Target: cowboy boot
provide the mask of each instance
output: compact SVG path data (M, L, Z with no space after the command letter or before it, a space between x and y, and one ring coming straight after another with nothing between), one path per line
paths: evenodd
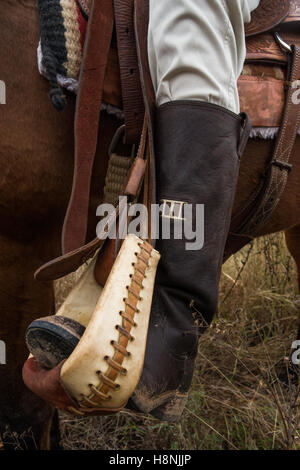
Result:
M169 207L169 212L165 210L161 217L161 224L164 217L169 217L173 228L183 203L192 204L193 226L196 226L196 204L204 204L204 244L201 250L187 250L187 238L175 239L171 232L171 239L158 239L157 248L161 254L154 292L143 373L138 386L128 405L130 408L151 414L160 419L175 422L179 420L186 402L192 379L199 337L212 320L217 309L218 299L218 289L224 248L229 229L231 214L238 176L239 160L247 142L251 126L246 114L237 115L219 106L210 103L191 101L172 101L157 108L155 140L157 196L160 204L165 200L164 207Z

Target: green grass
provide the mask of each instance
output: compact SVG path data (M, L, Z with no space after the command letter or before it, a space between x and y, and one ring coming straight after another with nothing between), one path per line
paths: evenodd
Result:
M299 304L298 298L296 268L286 249L281 235L274 235L256 241L232 258L224 265L220 293L219 313L200 341L196 369L189 399L180 424L174 425L160 422L151 417L123 412L116 416L88 418L74 418L61 414L62 443L66 449L153 449L157 450L224 449L300 449L300 433L298 405L298 387L281 387L278 381L278 375L285 371L292 342L296 339ZM57 285L60 297L64 296L70 283Z

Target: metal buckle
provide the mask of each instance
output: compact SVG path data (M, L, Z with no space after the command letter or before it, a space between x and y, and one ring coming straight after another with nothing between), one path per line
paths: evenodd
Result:
M279 46L286 52L287 52L291 54L293 53L291 46L286 43L279 34L278 32L274 32L274 37Z
M122 143L125 144L125 132L126 128L124 123L116 131L109 147L108 154L109 156L116 152L118 146L122 138ZM131 155L127 155L132 157L134 157L136 148L135 144L132 144L131 151Z
M110 145L108 154L111 155L114 153L115 153L117 147L122 137L124 143L125 128L125 124L123 125L121 125L116 131Z
M162 217L175 220L186 220L183 216L183 209L185 204L188 204L186 203L187 202L162 199L161 201L163 204L162 213Z
M283 162L279 160L274 160L272 163L273 166L277 166L280 170L285 170L289 172L291 172L293 165L285 162Z

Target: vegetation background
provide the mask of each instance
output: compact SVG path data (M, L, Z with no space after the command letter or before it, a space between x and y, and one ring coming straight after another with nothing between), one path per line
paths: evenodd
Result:
M74 418L61 413L62 446L66 449L170 450L217 449L300 449L300 418L298 398L298 386L291 384L291 375L286 386L278 378L287 371L292 342L296 339L300 306L298 294L296 266L287 251L282 234L277 234L257 240L234 256L224 265L220 291L219 312L211 326L200 340L197 364L189 400L180 423L175 425L161 422L153 418L124 411L115 416L87 418ZM62 302L74 280L74 276L56 283L58 303Z

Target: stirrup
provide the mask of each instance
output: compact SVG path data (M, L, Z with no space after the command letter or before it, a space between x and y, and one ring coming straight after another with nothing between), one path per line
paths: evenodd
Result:
M100 414L118 411L124 407L137 386L143 367L151 305L157 266L160 256L149 243L140 239L131 233L125 238L103 290L96 282L93 275L93 267L96 262L96 257L91 263L56 314L79 322L84 326L85 330L73 352L59 367L59 380L62 387L73 401L73 411L71 405L66 409L82 414ZM41 396L34 375L31 360L24 366L23 377L26 385ZM55 376L55 372L49 371L49 376ZM88 285L87 289L82 290L82 285ZM47 387L56 390L54 385ZM55 396L51 402L55 402Z

